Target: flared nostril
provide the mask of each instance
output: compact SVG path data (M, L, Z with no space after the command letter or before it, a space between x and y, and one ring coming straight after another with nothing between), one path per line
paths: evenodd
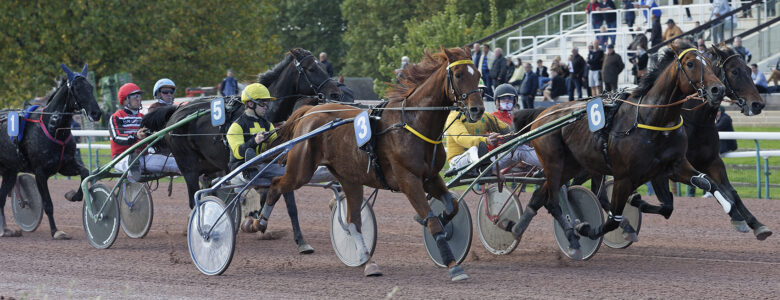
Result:
M711 88L711 93L714 95L722 95L724 89L718 86L715 86Z

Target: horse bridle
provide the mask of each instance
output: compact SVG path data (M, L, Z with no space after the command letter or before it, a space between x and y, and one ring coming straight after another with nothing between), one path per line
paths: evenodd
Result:
M698 96L704 98L705 96L703 76L704 72L704 67L706 63L703 57L699 53L697 49L693 48L688 48L679 54L676 59L677 64L679 68L682 72L691 86L695 88ZM689 52L693 52L697 60L699 60L702 65L702 69L700 73L700 77L699 86L697 87L693 82L685 70L682 64L682 58Z
M741 97L732 89L729 81L729 77L725 69L725 65L731 58L738 57L740 54L733 54L717 64L719 71L719 73L723 74L724 78L722 78L722 82L723 82L726 88L730 98L732 98L737 105L742 109L747 102L743 97Z
M322 81L322 82L315 86L311 79L310 79L308 75L303 68L301 64L302 61L310 57L314 60L316 58L312 54L308 54L300 60L294 57L294 61L296 69L299 73L308 83L309 87L313 89L315 93L321 100L326 98L324 94L319 91L327 82L332 81L332 79L328 78Z
M474 93L479 93L482 91L478 88L469 91L465 93L460 93L456 88L453 81L452 68L459 65L474 65L474 62L471 60L459 60L449 64L446 68L447 72L447 76L448 92L453 94L454 99L454 103L463 110L465 110L465 101L468 97L470 95Z
M60 121L60 115L65 114L81 114L83 108L79 101L77 93L73 90L74 88L73 82L74 82L78 79L87 80L85 77L77 73L72 80L66 80L66 86L68 94L66 97L66 101L64 105L64 112L59 112L55 111L50 117L48 122L46 126L49 128L56 128ZM68 101L71 97L75 100L73 104Z

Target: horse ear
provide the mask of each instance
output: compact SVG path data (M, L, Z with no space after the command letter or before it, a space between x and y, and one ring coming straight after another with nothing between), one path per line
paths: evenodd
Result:
M84 77L86 77L88 72L88 65L86 62L85 64L82 71L81 70L81 75Z
M75 74L63 63L61 63L61 67L65 72L67 76L67 80L70 81L75 77Z
M452 52L451 52L446 48L442 45L440 45L440 48L442 52L443 52L446 57L448 61L451 61L454 56Z
M725 57L725 53L718 48L715 44L712 44L710 48L707 49L707 52L711 54L713 56L713 60L719 60L724 57Z

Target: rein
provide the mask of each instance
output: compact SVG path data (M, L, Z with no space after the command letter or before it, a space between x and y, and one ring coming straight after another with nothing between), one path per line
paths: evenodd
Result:
M301 62L306 59L310 57L314 60L316 60L313 55L309 54L299 61L296 57L294 60L296 70L298 71L300 75L303 75L303 77L307 82L312 89L319 98L323 99L325 98L324 94L320 93L320 89L328 82L333 80L332 78L328 78L324 80L319 84L315 87L313 82L311 80L308 75L303 69Z

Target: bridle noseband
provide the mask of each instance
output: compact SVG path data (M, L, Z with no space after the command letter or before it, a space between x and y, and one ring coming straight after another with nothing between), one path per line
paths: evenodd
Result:
M459 60L449 64L446 68L447 72L447 76L448 92L452 94L454 99L453 102L465 112L465 101L468 97L470 95L474 93L479 93L482 91L478 88L469 91L465 93L460 93L456 88L453 81L452 71L452 67L460 65L474 65L474 62L471 60Z
M312 88L317 96L322 100L326 98L324 94L320 92L320 89L328 82L334 79L328 78L315 86L311 79L310 79L308 75L303 68L301 64L302 61L310 57L314 60L316 58L312 54L308 54L299 61L297 58L294 58L294 61L296 69L299 73L307 82L310 88ZM338 99L333 99L336 100Z

